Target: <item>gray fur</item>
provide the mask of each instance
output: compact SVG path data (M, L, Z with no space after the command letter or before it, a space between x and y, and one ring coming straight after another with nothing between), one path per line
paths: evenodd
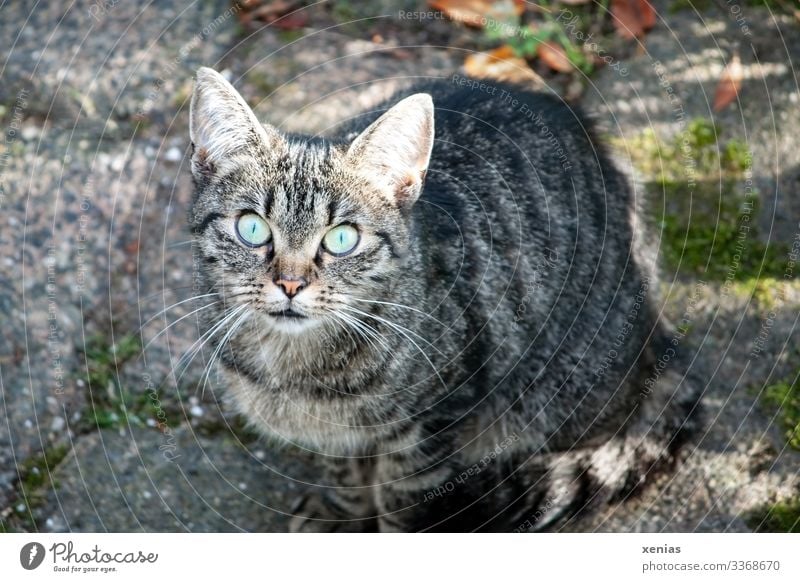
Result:
M699 387L688 379L676 352L665 372L655 364L671 347L669 332L651 306L656 280L632 227L633 203L630 189L578 114L553 98L499 84L517 103L442 81L415 87L345 125L330 139L282 135L272 127L260 126L234 89L211 69L200 69L192 105L193 172L198 192L189 218L198 243L207 287L223 299L207 323L231 400L258 430L319 454L340 486L302 503L292 524L295 530L523 530L547 528L584 508L630 492L672 457L693 423ZM252 250L236 240L235 219L243 211L258 212L271 226L275 244ZM356 224L362 239L353 254L335 258L319 247L326 230L341 223ZM291 301L273 282L280 273L309 281ZM309 316L303 320L270 315L290 307Z

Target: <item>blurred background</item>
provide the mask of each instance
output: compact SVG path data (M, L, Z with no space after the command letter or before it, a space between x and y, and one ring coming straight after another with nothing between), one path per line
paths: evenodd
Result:
M657 237L665 314L673 320L706 383L707 426L675 470L647 485L641 495L564 525L567 531L800 531L800 333L800 196L800 93L795 65L800 57L800 6L791 0L389 0L132 2L127 0L77 0L70 3L21 1L0 4L0 59L0 507L0 531L282 531L297 495L319 486L311 458L258 440L225 408L206 349L186 363L199 336L195 310L203 305L185 216L192 192L188 166L188 107L194 71L203 64L224 72L262 119L287 131L324 132L418 78L466 75L512 81L559 96L592 117L621 165L637 175L643 217Z

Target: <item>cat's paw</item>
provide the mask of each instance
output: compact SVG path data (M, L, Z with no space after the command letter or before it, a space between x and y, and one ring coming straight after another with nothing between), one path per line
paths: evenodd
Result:
M345 516L334 510L331 504L323 495L306 495L298 500L292 509L292 517L289 522L289 532L294 533L350 532L357 532L374 531L376 527L374 518L355 518Z

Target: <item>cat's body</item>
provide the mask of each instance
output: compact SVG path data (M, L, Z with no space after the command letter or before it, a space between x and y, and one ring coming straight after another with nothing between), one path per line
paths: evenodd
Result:
M394 98L378 111L357 118L331 139L285 137L269 126L258 126L246 105L220 77L204 68L193 101L193 165L198 191L191 219L200 247L208 290L226 296L208 327L232 314L213 334L232 400L257 428L321 454L339 486L301 506L295 529L371 529L394 530L540 529L584 506L629 491L674 450L696 403L697 388L686 381L676 356L665 373L653 365L671 345L648 297L655 281L633 237L633 196L625 178L612 166L581 118L558 100L500 84L492 94L446 82L431 82ZM242 215L252 234L266 228L268 239L254 247L242 238ZM435 105L435 132L429 98L414 95L375 120L401 96L429 92ZM340 256L329 250L358 236L358 244ZM341 225L331 244L324 237ZM502 90L517 100L498 98Z

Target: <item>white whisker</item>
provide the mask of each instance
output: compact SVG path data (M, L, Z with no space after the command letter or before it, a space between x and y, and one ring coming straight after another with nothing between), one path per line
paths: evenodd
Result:
M384 337L376 330L366 323L351 315L341 312L332 312L337 316L350 323L365 339L373 348L377 348L375 341L377 341L387 351L391 349Z
M369 313L347 305L342 305L340 308L356 313L364 317L371 318L383 323L403 335L410 334L422 341L432 348L440 355L444 357L445 356L437 347L424 337L417 333L411 330L377 315Z
M451 331L451 326L449 326L438 319L431 314L410 306L402 304L384 301L374 300L369 300L361 298L352 297L353 300L361 302L391 306L410 310L426 317Z
M244 311L231 325L229 329L217 346L210 358L201 377L200 385L201 387L201 398L204 396L205 386L208 380L211 370L212 365L215 360L225 345L252 312L250 311Z
M184 362L183 369L176 379L176 383L179 381L188 368L189 364L216 332L223 327L249 305L244 303L234 308L220 319L213 327L203 334L194 343L181 358L173 370L174 373Z
M393 328L406 338L424 357L441 383L446 389L446 385L439 372L429 357L424 351L406 332L415 333L410 330L407 330L401 326L392 323L384 319L367 313L350 306L341 306L342 309L345 309L359 313L363 316L370 317L383 322ZM432 347L437 348L428 342ZM419 334L413 334L420 337ZM437 350L438 353L442 354Z
M154 341L172 327L184 319L203 310L207 308L221 303L221 300L218 300L200 307L199 308L188 313L176 320L167 325L165 328L160 331L144 346L143 351L147 349Z
M178 302L171 305L163 309L148 319L140 326L139 331L141 331L152 321L161 315L174 308L190 301L218 295L218 293L209 293L204 295L194 296L189 298Z

